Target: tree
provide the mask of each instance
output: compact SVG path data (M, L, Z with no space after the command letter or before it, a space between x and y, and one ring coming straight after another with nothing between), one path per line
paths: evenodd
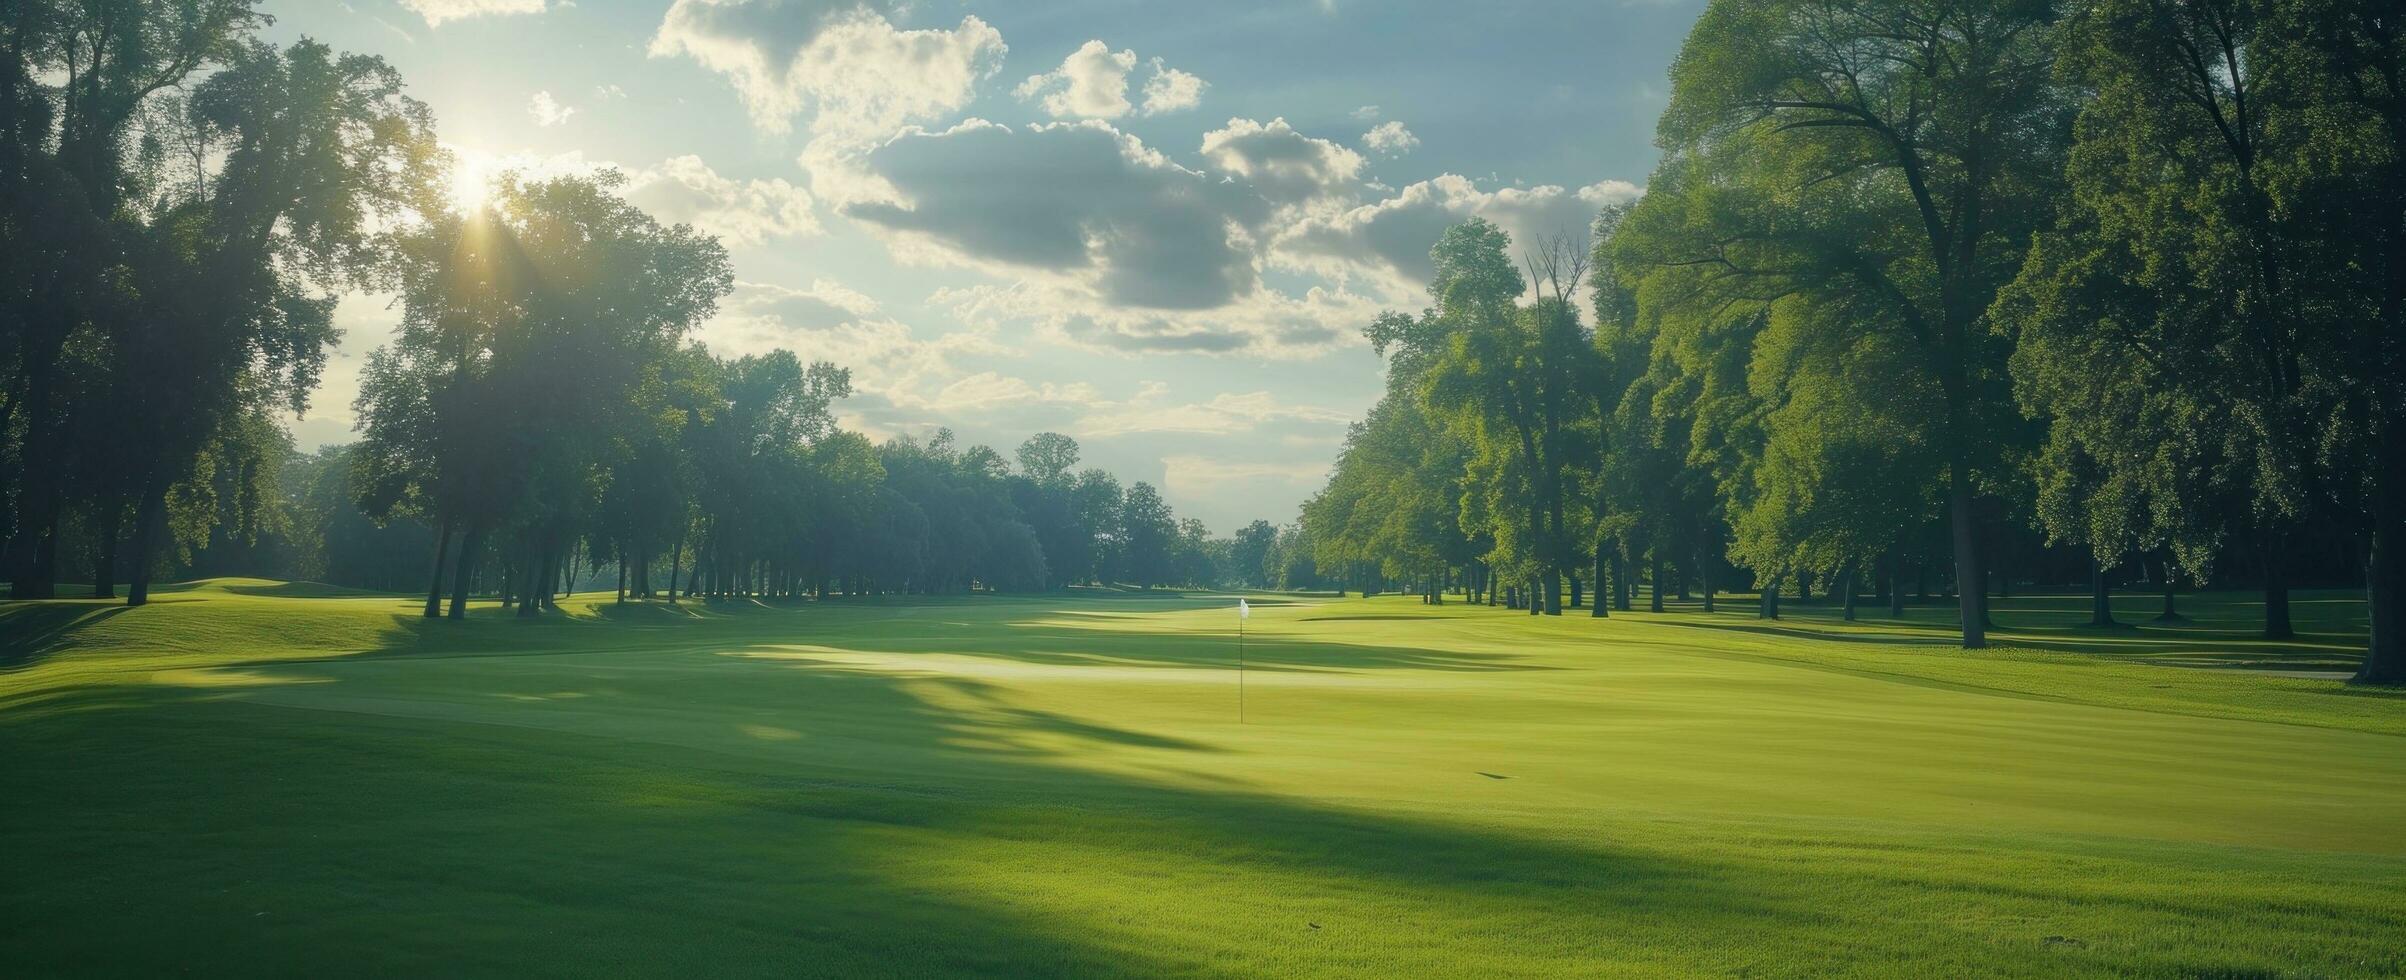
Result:
M1278 535L1277 527L1265 520L1254 520L1234 535L1229 554L1230 576L1239 583L1252 588L1271 588L1275 586L1277 571L1273 564Z
M1127 488L1120 507L1120 561L1122 572L1131 583L1146 589L1169 582L1176 574L1173 551L1178 531L1171 509L1151 484L1139 481Z
M1684 272L1689 287L1663 298L1713 308L1798 297L1816 305L1814 320L1887 333L1942 397L1940 413L1928 422L1931 443L1944 461L1965 647L1984 646L1977 485L1998 458L1988 434L2011 407L1996 384L2003 347L1979 327L1982 315L2021 252L2030 224L2044 216L2068 102L2047 78L2055 13L2051 4L1940 0L1911 4L1847 0L1719 0L1708 7L1674 65L1672 97L1658 136L1669 156L1639 211L1658 213L1619 253L1637 264Z
M1561 574L1570 557L1567 468L1581 459L1579 418L1594 405L1584 386L1592 381L1592 349L1569 298L1582 272L1557 261L1562 250L1549 249L1531 265L1554 290L1523 310L1517 302L1529 285L1508 256L1509 236L1480 218L1449 229L1430 253L1437 271L1430 288L1438 305L1409 336L1445 339L1422 378L1421 396L1434 417L1453 429L1473 449L1472 473L1482 500L1471 509L1483 521L1463 523L1492 535L1501 560L1526 570L1535 611L1559 615Z
M2093 472L2095 492L2082 521L2062 513L2050 526L2060 539L2089 542L2105 564L2128 549L2168 547L2202 578L2217 538L2213 504L2227 498L2247 509L2262 544L2267 637L2291 636L2285 568L2291 531L2319 495L2314 442L2303 426L2313 410L2302 361L2308 328L2295 294L2292 249L2273 205L2267 126L2282 108L2259 91L2260 17L2252 0L2114 0L2082 8L2064 27L2062 72L2091 95L2081 112L2067 166L2067 204L2057 226L2040 236L1999 308L2022 335L2013 366L2028 409L2054 415L2049 473Z
M130 475L136 517L129 605L146 602L150 565L169 489L190 474L195 453L246 404L277 404L301 411L336 334L332 326L333 289L372 280L383 254L370 230L375 221L395 221L426 201L436 176L431 119L424 106L402 95L399 75L376 57L338 56L322 45L305 40L281 51L254 42L227 55L227 66L195 87L183 120L198 141L221 150L223 161L160 195L133 264L141 294L118 316L109 317L115 396L128 400Z
M2382 0L2266 0L2252 55L2265 122L2268 207L2286 233L2281 235L2298 323L2295 365L2307 402L2307 444L2318 448L2323 470L2340 475L2331 489L2331 512L2370 536L2366 574L2371 627L2367 656L2354 680L2367 684L2406 685L2406 23Z

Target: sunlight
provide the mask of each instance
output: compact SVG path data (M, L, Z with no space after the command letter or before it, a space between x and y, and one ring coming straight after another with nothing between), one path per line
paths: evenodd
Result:
M473 212L483 207L489 198L493 176L488 158L484 154L453 147L454 163L449 178L448 198L455 209L463 214Z

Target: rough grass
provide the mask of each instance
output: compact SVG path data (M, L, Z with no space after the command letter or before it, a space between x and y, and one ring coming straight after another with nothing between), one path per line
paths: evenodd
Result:
M1221 599L1124 597L688 606L575 602L567 618L424 623L408 600L226 579L164 594L143 610L76 602L0 605L0 957L11 976L190 973L923 975L933 973L1490 975L1543 974L2374 976L2406 969L2406 699L2288 672L2345 670L2362 609L2340 596L2302 596L2300 642L2248 640L2246 598L2191 599L2179 629L2082 630L2079 598L2001 601L2001 649L1973 655L1944 648L1942 611L1848 625L1813 607L1765 625L1742 607L1552 619L1399 598L1259 600L1246 637L1245 724L1237 724L1234 618Z

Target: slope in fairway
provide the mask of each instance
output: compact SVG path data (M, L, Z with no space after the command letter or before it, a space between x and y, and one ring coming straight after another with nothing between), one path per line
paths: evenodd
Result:
M186 972L921 974L993 973L1896 974L2394 975L2406 967L2406 701L2310 676L2345 641L2251 646L2211 629L2098 634L2038 627L1986 655L1946 651L1939 625L1793 621L1769 631L1735 611L1550 618L1402 599L1256 599L1239 724L1234 619L1224 600L1044 597L756 606L574 603L569 618L423 623L406 602L228 580L201 584L136 610L69 602L0 607L0 838L11 842L0 902L0 943L12 975ZM2308 631L2349 629L2355 606L2306 602ZM2054 622L2039 600L1999 608L2004 621ZM2166 666L2205 661L2282 668L2255 672Z

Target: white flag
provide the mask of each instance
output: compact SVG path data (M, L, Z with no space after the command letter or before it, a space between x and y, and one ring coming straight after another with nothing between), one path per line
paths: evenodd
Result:
M1249 605L1245 599L1240 598L1238 610L1240 619L1249 619L1250 613L1250 609Z

